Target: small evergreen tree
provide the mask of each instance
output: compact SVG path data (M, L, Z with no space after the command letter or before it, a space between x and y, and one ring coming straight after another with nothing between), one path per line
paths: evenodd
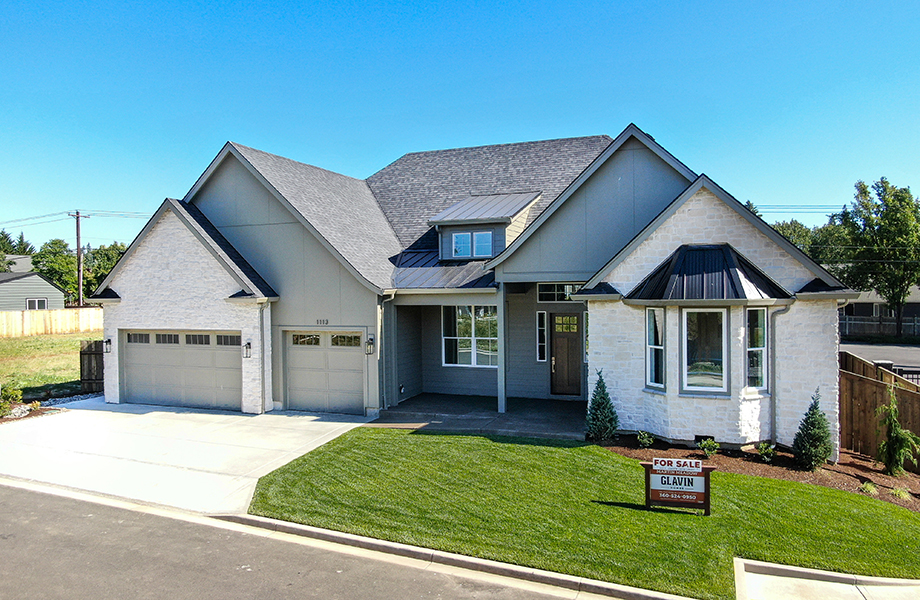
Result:
M820 409L819 404L820 398L819 389L816 389L809 407L793 440L793 453L797 464L806 470L815 471L829 459L833 451L829 426L826 416Z
M597 370L598 378L589 404L586 423L587 435L588 439L598 442L613 439L619 427L619 421L617 413L611 401L601 370Z
M917 467L916 455L920 450L920 437L908 430L902 428L899 421L899 414L896 397L893 386L889 386L890 401L888 405L880 406L877 410L877 414L881 416L881 424L886 428L886 439L880 443L878 459L885 465L885 473L890 475L899 476L904 474L903 462L908 459Z

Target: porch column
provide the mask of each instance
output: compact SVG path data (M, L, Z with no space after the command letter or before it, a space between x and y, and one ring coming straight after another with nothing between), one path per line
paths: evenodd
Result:
M497 385L497 409L499 413L506 413L506 407L506 338L507 331L506 322L506 314L505 291L503 284L499 284L500 288L498 293L497 312L498 340L498 362Z

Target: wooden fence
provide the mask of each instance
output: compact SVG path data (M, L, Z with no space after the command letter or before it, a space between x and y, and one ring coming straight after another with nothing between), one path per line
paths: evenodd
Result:
M0 337L16 337L97 331L103 328L103 315L102 308L96 307L79 308L21 311L0 311Z
M846 352L840 352L840 383L839 404L840 438L841 447L875 458L884 435L877 412L878 408L889 403L889 390L894 388L899 410L899 419L903 428L920 434L920 387L893 373ZM914 467L909 461L904 464L905 469L920 473L920 468Z
M103 392L104 372L103 366L104 342L100 340L95 341L81 341L80 360L81 384L81 393L85 393Z

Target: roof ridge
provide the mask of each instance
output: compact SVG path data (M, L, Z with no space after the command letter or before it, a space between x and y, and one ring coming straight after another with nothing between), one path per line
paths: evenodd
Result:
M410 152L403 154L400 158L409 156L466 150L472 150L488 148L498 148L512 146L521 146L573 140L582 140L606 138L612 142L613 138L606 134L595 134L597 135L565 137L537 140L533 140L518 142L512 142L496 144L490 144L474 146L467 146L452 148L446 148L424 151Z
M328 169L299 161L283 156L275 154L262 150L231 141L228 141L228 143L238 149L248 150L299 165L304 166L340 177L346 178L355 181L365 182L367 180L354 177Z

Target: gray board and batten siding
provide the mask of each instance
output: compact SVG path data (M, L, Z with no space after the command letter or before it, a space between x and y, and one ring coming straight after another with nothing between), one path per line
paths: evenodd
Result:
M0 273L0 311L23 311L28 309L27 299L47 299L46 309L63 309L65 302L64 292L37 273Z
M631 138L618 149L577 189L558 208L514 253L496 266L496 280L512 282L555 281L586 281L688 187L691 181L638 140Z
M288 387L285 376L286 337L293 331L361 331L363 342L369 332L376 332L378 297L345 266L234 156L228 155L211 176L194 194L192 202L207 215L211 222L277 292L278 300L272 304L272 382L275 401L286 404ZM372 409L378 405L377 367L367 368L366 400Z

